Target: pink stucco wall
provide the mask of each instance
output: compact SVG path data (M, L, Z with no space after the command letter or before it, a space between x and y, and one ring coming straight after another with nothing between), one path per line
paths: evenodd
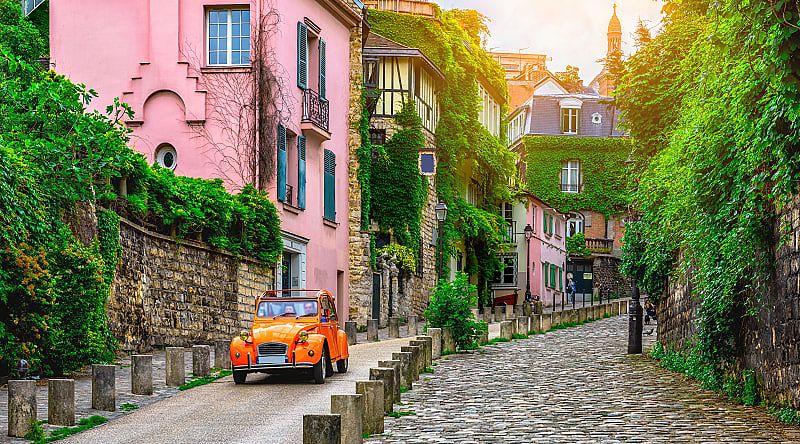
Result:
M50 2L51 60L58 72L97 91L100 95L91 106L102 111L116 97L131 105L136 115L129 125L133 130L131 145L153 163L156 149L164 142L174 146L178 154L177 174L205 178L222 177L233 191L243 184L241 169L225 158L236 158L235 143L218 143L227 140L214 98L221 95L207 91L210 76L234 76L247 80L251 75L248 68L205 67L206 35L206 12L209 7L224 6L250 7L252 24L256 22L258 11L274 8L280 18L271 43L283 82L286 101L284 125L294 134L301 134L302 92L297 86L297 23L307 18L319 26L327 45L327 98L330 104L330 140L324 141L307 131L307 204L305 210L293 211L276 201L276 181L273 177L268 191L278 207L284 232L308 240L306 254L306 287L327 289L336 294L341 316L346 319L348 302L348 142L350 33L360 17L348 9L344 0L72 0ZM336 224L323 223L323 149L336 153ZM311 80L310 86L316 90L317 81Z
M541 201L529 195L526 217L526 224L530 223L534 229L534 236L531 242L531 254L529 258L531 270L531 290L533 295L539 295L545 305L551 305L555 294L557 304L561 302L561 291L546 288L542 263L547 262L554 264L564 269L566 264L565 240L563 232L549 236L544 233L543 224L543 216L544 212L555 216L556 220L560 221L561 231L565 226L565 218ZM566 287L566 279L562 276L563 282Z

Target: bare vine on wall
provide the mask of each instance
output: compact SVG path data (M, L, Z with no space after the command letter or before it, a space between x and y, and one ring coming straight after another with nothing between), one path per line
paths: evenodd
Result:
M190 126L196 137L202 140L205 154L213 159L218 173L225 179L234 183L251 184L262 190L266 189L275 174L275 165L278 124L289 120L294 99L289 93L290 89L287 84L288 75L278 60L275 50L280 21L280 16L272 1L258 2L257 10L251 12L250 66L211 71L202 69L204 57L187 42L183 56L190 64L190 71L199 78L198 88L206 91L207 115L206 124Z

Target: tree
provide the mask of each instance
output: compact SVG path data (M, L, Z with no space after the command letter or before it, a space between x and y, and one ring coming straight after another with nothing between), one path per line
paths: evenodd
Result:
M580 77L579 72L579 68L568 64L564 72L558 72L554 75L564 86L570 93L579 93L583 91L583 81Z
M640 49L648 44L653 40L652 35L650 31L641 19L639 19L636 29L634 33L635 41L635 45L637 49Z

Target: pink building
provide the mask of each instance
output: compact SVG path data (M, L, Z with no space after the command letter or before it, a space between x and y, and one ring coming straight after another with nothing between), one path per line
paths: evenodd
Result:
M131 145L152 161L183 175L207 178L221 177L232 190L250 182L270 192L281 216L285 250L276 271L279 288L325 288L336 294L339 313L344 320L348 312L348 154L349 140L351 34L361 25L360 9L350 0L73 0L50 2L51 60L58 72L97 91L100 96L92 105L102 111L116 96L131 106L136 116L126 124L133 130Z

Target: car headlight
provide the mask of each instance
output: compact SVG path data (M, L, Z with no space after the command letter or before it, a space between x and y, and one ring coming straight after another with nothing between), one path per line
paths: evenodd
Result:
M239 333L239 337L242 341L246 342L250 335L248 330L243 330Z
M298 342L302 343L307 341L309 335L307 331L301 331L298 336Z

